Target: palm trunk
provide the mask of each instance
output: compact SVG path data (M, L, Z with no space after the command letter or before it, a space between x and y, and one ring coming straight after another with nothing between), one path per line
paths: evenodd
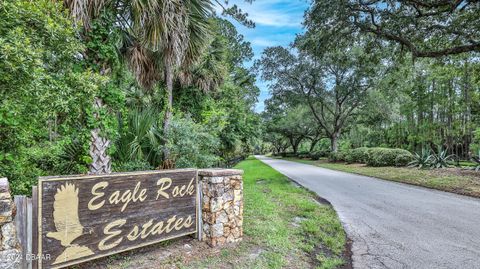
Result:
M165 72L166 89L167 95L167 101L164 120L163 127L164 142L163 149L163 155L164 163L170 159L170 152L168 148L168 133L170 128L170 124L172 116L173 96L173 76L172 72L171 67L166 59Z
M91 140L90 149L89 153L92 159L89 169L89 174L106 174L111 173L111 160L107 152L110 142L107 138L101 136L100 132L101 132L100 128L96 128L91 131ZM93 106L96 111L103 107L103 102L100 98L96 97ZM97 121L99 118L98 112L95 112L94 117Z

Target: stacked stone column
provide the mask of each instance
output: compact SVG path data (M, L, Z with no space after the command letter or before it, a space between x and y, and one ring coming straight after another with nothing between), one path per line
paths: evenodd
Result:
M207 242L211 246L220 246L229 243L237 242L241 240L243 235L243 182L242 177L243 171L234 169L207 169L199 171L199 178L202 185L202 228L202 240Z
M1 232L0 241L0 269L7 268L18 268L20 263L20 257L21 253L20 248L16 234L16 229L14 221L15 213L15 206L12 197L11 197L9 184L7 178L0 178L0 228Z

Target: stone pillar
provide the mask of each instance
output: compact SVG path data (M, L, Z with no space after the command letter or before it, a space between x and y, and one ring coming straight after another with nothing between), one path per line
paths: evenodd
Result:
M7 178L0 178L0 228L1 232L0 243L0 269L12 269L20 267L21 256L20 246L16 234L16 229L14 221L15 213L15 205L11 196L9 185Z
M202 233L202 240L207 242L211 247L220 246L229 243L241 241L243 234L243 182L242 177L243 171L234 169L205 169L198 172L202 188L202 222L203 226Z

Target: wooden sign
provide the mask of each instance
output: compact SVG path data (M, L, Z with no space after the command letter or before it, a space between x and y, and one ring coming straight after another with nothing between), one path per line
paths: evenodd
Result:
M60 268L120 252L125 251L181 236L196 233L198 229L197 224L197 170L170 170L114 174L95 176L45 177L39 179L38 188L38 232L39 238L38 249L40 258L39 268Z

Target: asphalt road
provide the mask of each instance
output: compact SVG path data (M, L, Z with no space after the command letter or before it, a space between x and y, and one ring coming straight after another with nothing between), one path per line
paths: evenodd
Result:
M471 198L429 189L331 170L295 162L273 159L262 156L255 156L270 166L331 202L338 214L349 236L353 241L353 268L412 268L416 269L431 268L439 269L443 268L466 269L480 268L480 199Z

